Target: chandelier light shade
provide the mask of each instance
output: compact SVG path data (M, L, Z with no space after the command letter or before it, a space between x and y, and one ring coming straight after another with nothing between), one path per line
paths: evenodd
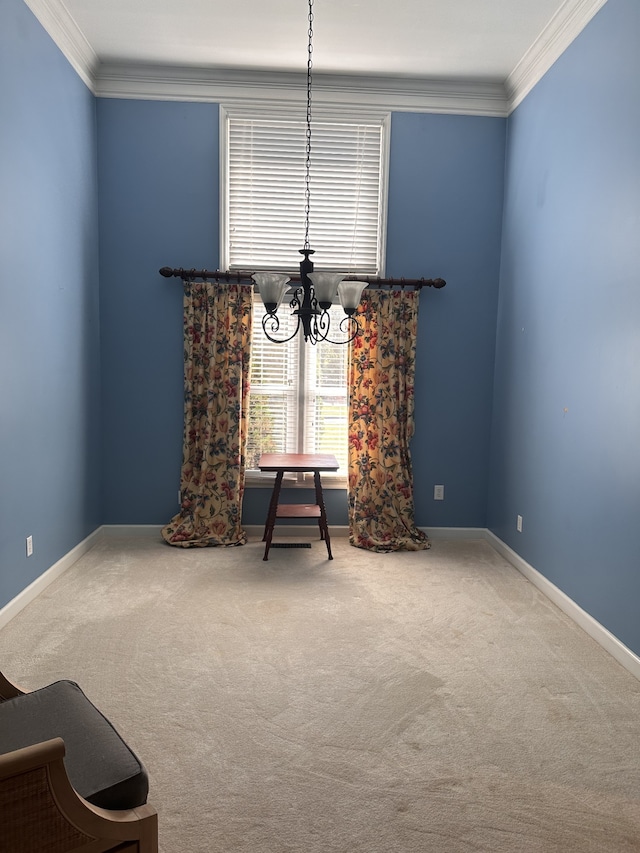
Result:
M343 274L328 272L311 272L309 275L319 307L323 310L328 310L335 301L338 290L338 286L344 277Z
M283 274L262 272L264 273L255 273L252 277L258 287L258 291L268 313L273 314L276 312L282 301L287 290L287 284L290 280L289 276Z
M367 286L367 282L353 280L341 281L338 287L338 295L343 309L346 315L350 317L355 313L360 302L363 290Z

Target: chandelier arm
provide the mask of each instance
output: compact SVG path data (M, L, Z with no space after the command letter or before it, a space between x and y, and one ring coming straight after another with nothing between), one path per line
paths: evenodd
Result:
M330 315L328 310L324 310L319 314L315 316L313 321L314 333L317 342L328 340L328 336L330 331L331 321Z
M350 337L343 340L336 340L332 339L327 336L323 337L321 340L334 345L341 345L350 343L360 334L362 334L362 328L357 318L357 315L353 314L344 317L340 323L340 330L346 322L348 324L352 323L355 324L355 330Z
M277 332L279 328L279 321L276 314L264 314L262 318L262 327L265 335L269 341L280 344L285 343L293 339L298 333L300 326L300 318L299 316L295 329L289 337L281 339L272 337L272 336L267 329L267 322L271 321L273 327L275 320L275 327L274 331Z

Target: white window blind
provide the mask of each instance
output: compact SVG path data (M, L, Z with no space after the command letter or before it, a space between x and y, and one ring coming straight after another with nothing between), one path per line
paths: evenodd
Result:
M225 113L227 141L226 148L226 233L223 240L229 269L275 269L295 270L300 258L298 251L304 245L305 201L306 126L304 121ZM347 121L312 118L310 185L311 196L309 241L315 252L313 259L316 268L375 275L382 272L383 186L383 162L385 119Z

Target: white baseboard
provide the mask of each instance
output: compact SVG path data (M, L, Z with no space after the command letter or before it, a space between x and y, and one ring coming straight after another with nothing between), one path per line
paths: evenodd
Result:
M103 530L101 526L83 540L35 580L0 610L0 628L4 627L7 623L32 601L49 585L99 542L103 534Z
M424 531L430 539L436 540L440 539L447 540L467 540L486 539L487 532L486 528L440 527L421 527L420 529Z
M484 538L525 577L615 659L638 679L640 679L640 658L602 625L561 590L528 563L493 533L486 529Z
M147 536L155 538L161 538L162 525L117 525L103 525L101 529L105 537L112 538L126 536Z

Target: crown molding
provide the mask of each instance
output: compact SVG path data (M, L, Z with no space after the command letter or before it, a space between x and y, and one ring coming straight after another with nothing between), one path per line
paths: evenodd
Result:
M397 111L450 113L506 117L514 110L608 0L566 0L504 82L469 80L445 80L405 77L333 75L314 74L314 102L337 109L376 108ZM300 101L305 91L305 75L296 73L149 65L137 63L102 63L61 0L24 0L27 5L88 87L97 97L138 99L249 103L259 102L266 106Z
M270 104L303 102L306 95L306 76L300 73L198 68L126 63L103 63L98 69L95 91L97 97L217 102L226 101ZM463 80L459 81L396 77L342 75L315 73L313 84L313 104L348 109L360 107L373 107L397 111L431 112L507 116L508 103L502 83Z
M505 89L509 104L509 113L513 111L605 4L608 0L566 0L549 22L540 35L523 56L505 81Z
M26 4L51 38L56 44L88 88L95 94L95 75L99 65L99 58L89 43L64 4L61 0L24 0Z

